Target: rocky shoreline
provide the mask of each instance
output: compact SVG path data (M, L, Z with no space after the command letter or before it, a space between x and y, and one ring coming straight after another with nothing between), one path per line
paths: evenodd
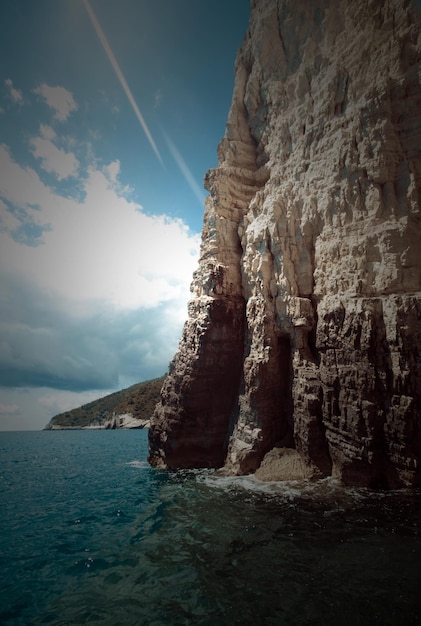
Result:
M349 485L402 487L421 485L421 125L421 39L420 16L414 3L395 0L385 3L338 0L252 0L250 27L237 58L233 99L224 137L218 148L219 166L208 173L205 182L207 190L200 262L193 278L189 314L177 352L171 364L150 429L150 463L157 467L222 467L235 474L264 473L268 453L276 458L276 475L286 477L300 472L313 478L332 476Z
M48 424L44 430L78 430L123 429L141 429L150 427L150 420L140 419L134 418L129 412L124 414L115 414L101 422L92 422L91 424L83 426L64 426L56 424Z

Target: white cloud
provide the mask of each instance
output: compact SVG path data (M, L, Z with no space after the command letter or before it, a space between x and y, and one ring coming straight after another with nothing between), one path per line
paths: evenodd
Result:
M3 388L49 388L84 393L89 390L109 390L130 385L140 380L162 375L175 351L181 330L181 321L168 314L168 306L162 305L151 310L115 311L99 305L96 310L75 311L70 302L61 300L55 295L34 287L26 281L3 276L0 297L0 381Z
M104 167L104 173L107 177L111 183L115 185L118 184L118 178L120 171L120 162L118 160L111 162L109 165Z
M8 225L7 231L16 234L16 228L19 224L20 230L26 230L29 238L21 237L20 239L29 243L30 235L32 232L33 244L37 243L43 231L49 228L49 220L58 204L70 205L65 198L54 196L50 189L44 185L35 171L30 168L23 168L14 161L5 145L0 145L0 170L2 174L0 178L0 200L3 199L0 209L4 215L2 219L3 224ZM0 267L7 268L13 261L14 256L8 260L5 249L11 245L9 238L3 235L3 241L0 247ZM8 209L4 201L14 208L13 213ZM20 255L17 251L13 249L13 255Z
M200 240L199 235L191 233L181 220L160 216L147 216L140 206L124 197L116 182L117 178L117 164L111 164L103 171L91 167L84 185L85 199L81 202L60 196L43 184L33 170L21 168L11 157L5 147L0 148L0 167L6 175L0 182L0 195L13 205L22 209L24 215L41 229L49 228L42 236L43 245L36 247L23 246L4 235L1 244L2 267L31 278L34 283L69 300L81 303L101 301L118 309L149 308L170 301L185 303L189 296L189 284L197 262Z
M41 159L41 167L47 172L55 174L59 181L67 178L71 176L76 176L78 171L79 163L75 155L71 152L67 152L61 148L57 147L50 139L41 136L32 138L30 143L33 149L33 153L35 157ZM48 132L49 127L45 127L42 132Z
M10 98L14 103L19 105L23 104L23 96L22 91L14 87L11 79L5 79L5 84L8 89Z
M52 87L44 83L35 89L34 92L45 100L48 106L55 111L54 118L58 121L66 121L72 112L76 111L78 107L77 104L72 95L68 90L60 86Z
M183 323L186 318L192 275L198 260L200 236L191 232L183 221L163 215L147 215L141 206L132 200L133 191L120 183L120 162L116 160L100 167L90 145L80 145L70 137L61 137L49 124L41 124L38 135L30 143L34 155L40 160L34 168L24 166L17 162L7 145L0 145L0 403L0 429L43 428L53 415L137 382L163 375L177 347ZM44 184L36 168L52 172L62 184L56 189ZM69 189L78 191L77 198L68 197ZM75 153L83 160L79 165Z
M40 124L40 136L44 139L51 140L51 141L56 138L56 133L52 127L48 125L44 124Z
M6 416L16 415L20 414L20 409L18 405L16 404L0 404L0 415L8 415Z
M144 214L142 207L129 199L128 191L119 184L120 165L117 160L100 169L93 166L88 170L80 200L66 198L44 184L33 169L20 166L12 157L6 146L0 146L0 169L4 174L0 179L0 216L4 231L0 233L0 379L5 389L19 388L23 390L53 389L59 392L85 394L94 389L92 397L99 397L99 390L112 390L163 374L176 349L190 296L189 286L198 259L200 236L192 233L181 220ZM58 412L64 404L46 415L37 399L38 418L45 425L51 415ZM40 245L23 245L24 237L16 238L17 226L28 229L27 242ZM21 422L12 422L17 427L25 427L29 418L24 411ZM82 405L75 397L73 406ZM42 135L50 134L48 129L42 129ZM51 397L58 398L54 390Z
M59 198L55 198L51 190L43 184L37 173L31 168L22 168L12 157L7 147L0 144L0 170L3 174L0 178L0 195L12 204L23 209L28 213L34 211L34 207L38 207L38 214L39 218L43 214L49 214Z
M0 199L0 231L9 233L13 233L21 224L14 214L10 212L6 204Z

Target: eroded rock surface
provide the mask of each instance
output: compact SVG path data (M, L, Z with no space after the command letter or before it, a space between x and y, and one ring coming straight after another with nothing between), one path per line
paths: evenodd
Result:
M421 438L421 51L420 14L416 4L407 1L341 0L252 0L250 28L237 58L233 99L225 134L218 148L219 166L207 174L205 182L209 195L206 201L200 264L193 278L189 316L150 428L150 463L163 467L223 466L235 473L254 472L272 448L295 448L306 476L320 477L332 474L348 484L401 486L420 484Z

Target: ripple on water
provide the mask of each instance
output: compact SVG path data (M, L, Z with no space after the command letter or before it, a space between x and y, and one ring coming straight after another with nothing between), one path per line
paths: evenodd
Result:
M251 476L223 478L208 470L169 472L154 470L145 463L147 438L143 433L88 433L49 433L38 441L45 460L18 476L6 461L3 471L9 484L7 498L13 505L4 509L1 562L6 582L0 591L0 623L10 626L41 624L56 626L87 623L162 626L192 625L213 626L270 624L294 626L311 625L408 626L419 623L420 576L419 572L421 511L420 496L412 493L370 493L364 490L345 489L330 479L318 482L261 483ZM47 442L54 446L54 471L46 472L51 466ZM27 509L37 512L30 521L26 515ZM136 446L143 445L143 457ZM19 458L21 441L15 452ZM23 458L32 456L24 450Z

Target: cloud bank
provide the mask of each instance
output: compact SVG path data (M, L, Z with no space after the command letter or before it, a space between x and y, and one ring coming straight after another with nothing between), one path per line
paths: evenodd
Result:
M58 132L54 122L64 123L77 104L67 90L43 85L34 91L43 96L51 108L52 119L40 126L38 134L28 138L26 159L19 162L8 145L0 145L0 373L0 387L11 390L43 389L43 398L49 398L49 406L58 405L45 390L60 390L69 394L120 388L164 373L177 345L190 294L189 284L198 259L200 235L191 232L184 222L165 215L148 215L142 206L132 200L131 190L119 183L120 164L117 160L101 165L93 155L92 147ZM16 395L10 394L2 412L17 415Z

